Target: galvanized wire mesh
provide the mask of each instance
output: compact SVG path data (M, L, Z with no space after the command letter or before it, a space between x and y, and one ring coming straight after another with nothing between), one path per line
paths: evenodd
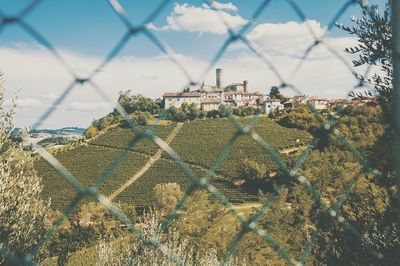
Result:
M334 127L333 123L339 116L332 116L325 122L316 111L311 109L322 125L329 133L338 136L364 167L351 178L337 203L331 206L321 200L320 194L305 177L297 174L318 140L312 139L293 167L289 167L276 151L252 129L260 115L255 115L248 124L243 125L231 114L229 109L224 110L230 121L237 130L225 145L204 176L199 177L194 172L168 144L154 133L154 126L146 130L139 128L130 117L123 107L116 103L115 108L129 125L135 136L101 175L91 187L85 187L80 184L71 172L43 147L38 146L37 151L41 157L57 170L76 191L77 195L40 241L24 256L16 255L4 245L0 243L0 251L16 264L35 264L33 258L74 210L82 199L86 197L93 198L109 209L143 244L158 249L178 265L185 264L174 252L154 238L147 238L113 202L99 192L99 188L108 180L113 172L127 158L127 151L140 141L146 139L151 140L165 152L187 176L193 183L162 223L160 232L167 229L176 217L179 210L183 208L190 195L198 188L206 189L220 202L234 214L240 223L242 228L230 244L222 263L227 263L234 254L243 236L249 232L254 232L263 238L289 264L304 265L321 231L317 228L300 256L296 258L281 246L267 231L259 228L258 221L272 204L282 187L278 187L275 193L266 198L262 206L252 219L247 220L234 208L232 203L208 181L231 151L236 140L241 136L247 136L253 139L275 162L288 180L293 180L303 185L316 201L333 220L337 220L362 242L364 237L340 214L341 208L346 201L359 176L366 173L379 174L344 134ZM0 31L12 24L17 25L52 54L71 77L70 83L52 105L33 125L33 129L38 128L63 102L66 97L80 84L89 84L106 102L114 102L107 95L102 87L94 82L93 78L120 53L130 39L137 35L143 35L178 67L186 78L188 85L196 85L211 70L224 54L228 47L236 42L241 42L263 61L269 70L273 72L280 83L279 88L288 88L298 93L302 92L289 80L285 80L280 72L268 58L268 55L250 40L246 36L251 26L268 7L272 0L265 0L256 8L247 24L235 31L212 4L211 0L204 0L219 16L229 32L228 37L209 63L199 80L194 80L183 65L175 57L173 51L152 32L147 27L166 7L172 0L164 0L139 24L133 24L118 0L107 0L108 4L127 29L125 34L117 41L112 49L90 75L84 77L78 76L49 41L33 26L25 22L24 18L43 1L34 0L16 15L6 15L0 9ZM353 67L334 49L325 42L326 34L349 7L361 3L356 0L344 0L342 6L332 18L327 27L325 34L317 36L309 25L305 13L295 0L286 0L299 18L307 27L314 40L301 56L301 60L295 69L294 74L301 69L311 51L318 46L325 46L332 54L338 58L349 71L353 71ZM395 73L398 74L399 64L400 34L395 35ZM370 252L379 258L383 258L383 255L364 242ZM362 81L356 80L353 89L370 86ZM394 17L398 17L399 1L393 1ZM340 115L345 107L341 106L336 112ZM168 110L158 117L158 121L164 118ZM397 92L399 85L395 77ZM369 73L371 67L368 67L365 74Z

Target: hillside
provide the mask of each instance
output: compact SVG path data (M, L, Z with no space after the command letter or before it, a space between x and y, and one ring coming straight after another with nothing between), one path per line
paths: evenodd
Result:
M156 184L167 182L177 182L185 191L191 184L190 180L175 163L163 151L155 161L154 157L159 149L155 144L147 140L142 140L134 145L127 153L127 158L117 167L108 180L101 188L101 192L109 196L127 181L128 186L115 195L115 199L139 207L148 207L154 203L153 189ZM204 119L185 123L168 139L176 127L177 123L157 127L155 131L158 136L170 143L170 145L193 170L199 178L205 173L229 139L235 132L234 126L226 119ZM127 149L127 145L134 135L129 128L112 128L107 133L73 149L61 152L55 155L77 178L83 185L89 186L104 172L122 150ZM265 164L270 172L276 171L276 166L264 151L250 137L240 137L234 144L231 152L224 160L212 180L213 184L230 200L235 203L248 202L255 202L258 198L258 189L235 185L230 181L237 177L237 170L244 159L251 159ZM308 143L310 136L307 132L282 127L266 117L261 117L254 126L255 131L275 149L280 150ZM36 162L36 168L44 181L44 191L42 195L46 198L51 197L53 206L57 208L65 207L74 195L74 191L52 167L42 160ZM144 172L132 182L128 181L140 171ZM250 118L239 119L243 123L248 122ZM287 161L291 157L282 155Z

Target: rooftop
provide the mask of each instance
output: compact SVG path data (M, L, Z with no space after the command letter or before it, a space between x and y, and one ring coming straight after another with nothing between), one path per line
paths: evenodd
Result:
M180 93L165 93L164 92L163 97L200 97L201 95L200 93L196 92L184 92Z

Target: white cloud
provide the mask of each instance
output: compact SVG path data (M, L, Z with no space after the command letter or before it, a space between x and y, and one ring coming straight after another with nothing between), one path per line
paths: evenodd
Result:
M306 50L309 46L315 42L315 38L319 38L326 32L326 27L322 27L319 22L312 20L308 20L304 22L289 21L285 23L262 23L257 25L247 34L247 38L255 43L264 51L276 55L299 55ZM232 49L243 48L244 44L235 44ZM314 37L311 32L311 30L314 34Z
M160 28L158 28L153 24L146 25L151 29L183 31L200 33L226 34L227 28L223 21L224 20L233 29L237 29L246 24L249 21L237 14L232 14L226 11L237 11L237 7L230 3L221 3L214 1L211 5L218 10L219 16L216 11L211 9L210 6L204 4L200 7L192 6L186 3L184 4L175 4L173 11L167 18L167 25Z
M146 24L146 27L151 30L160 31L163 29L157 27L154 23L150 22L151 23Z
M59 95L58 95L55 93L49 93L41 96L43 97L41 98L46 99L53 100L57 99Z
M144 58L130 57L117 57L92 79L104 90L109 99L102 98L91 85L76 85L51 116L45 122L42 127L80 126L88 126L93 119L101 117L111 111L112 107L107 109L103 103L117 100L119 91L131 89L133 93L140 94L155 98L160 97L164 91L175 91L182 90L189 82L180 69L173 64L165 55ZM6 82L6 97L11 98L15 88L20 88L19 98L21 107L16 116L16 122L18 126L30 125L36 122L43 114L67 88L74 81L72 77L49 52L36 46L14 47L0 47L0 71L3 71ZM84 77L91 73L102 61L103 57L96 57L84 54L79 54L69 51L59 50L63 57L74 70ZM175 56L193 76L198 76L205 67L205 63L187 56L175 54Z
M92 111L105 110L109 110L111 111L113 107L113 105L112 103L102 102L72 102L69 106L69 110L78 111Z
M230 2L228 3L222 3L215 1L214 0L211 4L211 8L212 7L218 10L228 10L237 12L238 10L236 6ZM208 8L208 6L207 4L203 4L203 8Z
M42 127L87 126L94 119L109 113L112 109L106 102L117 100L119 91L131 89L133 93L155 98L160 97L166 91L181 91L188 82L183 74L165 55L142 58L134 57L117 57L94 77L93 81L103 89L110 99L105 99L99 96L94 89L87 84L76 86ZM266 26L262 24L254 28L250 36L267 54L269 58L287 82L294 85L306 94L328 97L344 97L356 82L350 71L343 66L342 62L322 46L318 46L310 55L296 76L291 76L292 71L299 62L297 53L305 47L296 47L303 45L302 36L297 30L305 34L304 25L297 23L282 24ZM35 47L12 48L0 46L0 70L4 71L7 84L7 88L21 88L20 99L26 99L20 102L20 106L26 106L17 113L17 126L25 126L34 123L53 103L56 96L61 96L73 79L58 62L45 50ZM233 51L228 51L215 67L224 67L226 83L249 80L251 90L266 93L272 85L279 85L279 80L258 57L253 54L248 50L238 49ZM84 77L97 67L103 58L74 53L69 51L59 51L70 65ZM182 64L192 77L197 79L208 65L208 61L179 54L174 55ZM351 57L340 52L344 48L357 40L353 38L329 37L325 40L343 55L346 60L351 63ZM205 78L206 84L215 84L215 77L213 69ZM321 34L324 29L316 22L311 22L317 33ZM283 93L294 94L289 89Z
M17 108L27 108L32 107L43 106L43 103L38 100L34 98L17 98L16 105L17 103ZM13 104L12 99L6 99L4 102L4 106L9 107L11 107Z

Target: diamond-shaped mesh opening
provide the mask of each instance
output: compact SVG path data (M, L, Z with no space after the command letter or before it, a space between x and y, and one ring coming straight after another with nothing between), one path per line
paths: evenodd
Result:
M343 190L332 198L326 198L325 191L329 189L329 182L325 183L318 179L318 173L309 173L307 169L312 163L312 157L308 158L311 151L316 148L319 140L314 139L310 140L307 136L298 136L306 143L298 155L289 160L278 150L288 148L285 143L276 143L262 130L263 120L257 116L250 120L235 118L230 111L226 110L228 134L223 137L225 141L217 144L220 149L219 153L202 159L198 166L191 164L198 163L197 158L191 158L189 139L186 147L180 147L157 130L157 126L146 129L135 124L122 106L116 104L115 109L124 119L127 128L111 130L108 136L100 137L87 145L99 150L107 157L99 162L94 162L84 158L71 166L64 159L70 153L53 154L39 145L36 152L43 158L36 164L43 164L48 174L60 184L65 181L70 186L59 193L71 200L69 206L59 206L64 211L43 238L26 254L16 254L1 243L0 251L16 264L34 263L33 259L43 246L50 241L55 232L62 227L63 221L72 214L84 197L92 198L107 208L146 247L154 248L178 264L184 264L183 260L157 237L148 236L115 204L108 197L119 199L125 198L131 189L134 195L135 184L128 184L119 191L117 176L126 176L126 180L133 175L124 165L125 160L134 161L140 169L146 157L155 156L159 150L161 159L156 163L156 167L146 171L139 181L149 175L164 163L171 169L170 177L166 176L167 181L174 176L186 180L184 187L185 194L169 214L163 215L162 230L168 229L171 225L182 223L181 219L173 220L187 214L189 219L197 220L194 214L184 209L191 194L199 188L206 190L212 198L226 208L236 227L242 228L232 241L229 247L225 247L224 262L228 262L238 249L245 254L247 249L253 248L259 244L270 248L265 256L275 256L277 263L301 265L306 263L309 253L322 231L337 230L348 230L354 239L342 239L350 245L362 243L370 253L379 258L383 258L383 254L376 251L373 246L366 244L351 216L352 190L363 190L365 183L361 182L358 189L359 180L377 177L381 173L372 167L369 161L368 144L360 143L347 134L346 120L337 129L335 121L341 114L343 108L331 116L323 116L311 108L312 113L327 132L327 137L336 138L339 145L346 147L350 160L343 167L353 169L353 176L341 175L340 171L332 168L332 176L337 175L339 179L331 182L343 182ZM20 27L25 33L47 49L71 77L71 82L54 102L52 106L37 120L32 128L36 128L45 122L72 91L79 89L78 83L88 85L106 102L113 102L95 77L101 75L101 70L117 57L134 36L140 35L147 39L180 69L188 84L198 84L220 59L233 43L240 42L264 62L268 71L272 71L279 82L281 89L290 89L297 93L302 92L292 80L287 80L268 58L268 51L261 51L257 45L245 36L253 21L257 20L269 6L270 0L262 1L255 10L248 24L237 30L233 30L210 1L206 1L218 15L227 28L229 35L225 42L210 61L206 70L198 81L194 80L184 66L176 57L174 52L153 32L146 27L148 23L153 22L171 1L163 1L139 24L133 24L118 0L107 1L111 9L121 21L126 31L95 69L84 77L75 71L46 37L37 29L25 21L25 17L39 6L40 0L35 0L15 14L8 15L0 12L0 32L12 25ZM254 213L245 215L229 201L229 195L223 192L223 184L215 182L213 176L223 173L228 174L229 168L224 165L231 160L232 154L240 154L240 149L257 143L255 150L262 161L267 160L275 164L286 183L278 183L272 193L267 193ZM309 228L309 234L302 239L290 239L290 219L300 219L291 212L305 212L301 203L283 202L287 184L296 186L296 193L308 193L310 197L321 209L319 228ZM294 74L301 70L316 47L324 46L336 57L343 62L351 73L352 68L341 55L324 41L325 35L316 35L310 26L309 31L314 40L303 53ZM352 6L358 4L358 1L344 1L328 24L327 32L333 27L335 22ZM307 17L298 2L287 0L288 4L301 21L306 21ZM82 176L75 171L76 167L81 167L79 163L96 166ZM107 138L114 135L123 139L118 147L107 145ZM273 211L277 208L283 213L276 222L268 220L268 213ZM286 239L276 239L276 232L282 229L282 222L289 232ZM224 233L221 226L210 227L212 234ZM353 90L366 85L362 82L355 82ZM88 150L86 146L78 146L83 154ZM172 129L180 124L162 125ZM192 124L188 123L183 126L183 131ZM296 196L292 194L289 198L295 201ZM362 153L366 148L367 156ZM397 41L393 47L399 46Z

